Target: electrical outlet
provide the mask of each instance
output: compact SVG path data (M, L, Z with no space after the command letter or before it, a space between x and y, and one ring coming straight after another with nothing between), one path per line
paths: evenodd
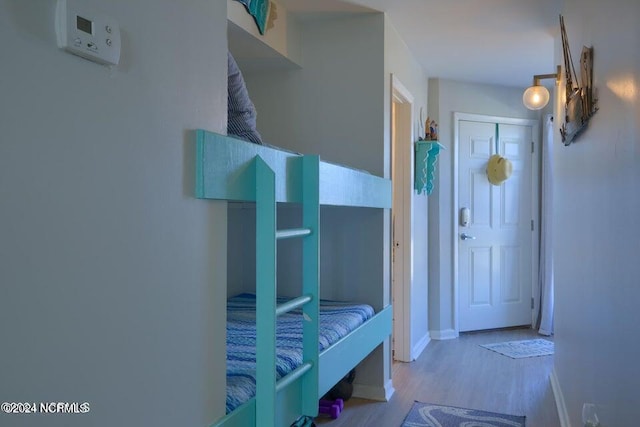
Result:
M596 405L592 403L584 403L582 410L582 420L584 427L601 427L596 411Z

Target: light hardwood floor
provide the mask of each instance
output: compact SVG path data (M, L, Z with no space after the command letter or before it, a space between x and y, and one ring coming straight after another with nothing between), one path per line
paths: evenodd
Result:
M547 356L522 359L512 359L478 346L482 344L525 339L543 338L531 329L509 329L505 330L461 334L459 339L440 341L432 340L419 358L411 363L393 363L393 381L395 392L389 402L376 402L353 398L346 403L345 409L337 420L322 417L316 418L316 424L331 427L347 426L351 427L366 426L396 427L400 425L415 401L455 406L516 415L525 415L527 427L560 427L554 399L549 380L553 365L553 356Z

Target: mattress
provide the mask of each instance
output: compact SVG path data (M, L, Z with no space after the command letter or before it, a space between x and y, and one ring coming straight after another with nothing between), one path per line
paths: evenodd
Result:
M256 342L256 326L255 321L256 297L252 294L242 294L227 300L227 382L226 411L228 413L255 396L256 384L255 378L256 360L255 352ZM321 300L320 307L319 343L318 347L321 352L348 334L374 315L374 309L367 305ZM278 317L276 329L276 343L277 349L276 374L278 380L302 364L302 314L299 309ZM288 298L278 298L278 304L286 302Z

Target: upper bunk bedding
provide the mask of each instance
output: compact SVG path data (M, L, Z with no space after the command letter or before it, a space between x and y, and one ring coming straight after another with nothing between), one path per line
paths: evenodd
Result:
M302 155L273 147L257 144L202 130L196 130L196 194L197 198L236 201L255 201L255 184L252 180L251 167L255 157L260 156L276 174L276 201L298 203L302 200L301 178L302 174ZM320 161L320 205L326 205L383 208L391 208L391 181L366 172L322 161Z
M226 409L228 414L243 403L255 396L256 384L255 380L256 358L256 299L254 294L242 294L227 301L227 386ZM374 309L367 305L332 301L320 300L319 352L323 351L360 326L374 315ZM277 319L276 334L277 356L276 373L278 380L302 364L302 315L300 309L281 316ZM278 298L278 304L286 302L288 298Z

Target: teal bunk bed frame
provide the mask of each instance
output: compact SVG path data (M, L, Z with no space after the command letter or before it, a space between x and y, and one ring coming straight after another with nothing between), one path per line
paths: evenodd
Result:
M212 426L238 427L257 426L288 426L301 416L315 417L318 413L318 400L391 334L393 308L387 306L355 330L330 347L319 353L318 346L320 267L320 205L391 208L391 181L367 173L321 161L318 156L304 156L274 148L255 144L198 129L196 133L196 198L256 203L256 292L257 296L256 321L256 396L216 422ZM276 381L276 352L275 333L277 316L301 308L305 320L303 330L303 364L286 376ZM276 305L276 251L277 239L303 238L302 295L284 304ZM302 205L303 227L296 229L276 230L276 206L278 202L298 203Z

